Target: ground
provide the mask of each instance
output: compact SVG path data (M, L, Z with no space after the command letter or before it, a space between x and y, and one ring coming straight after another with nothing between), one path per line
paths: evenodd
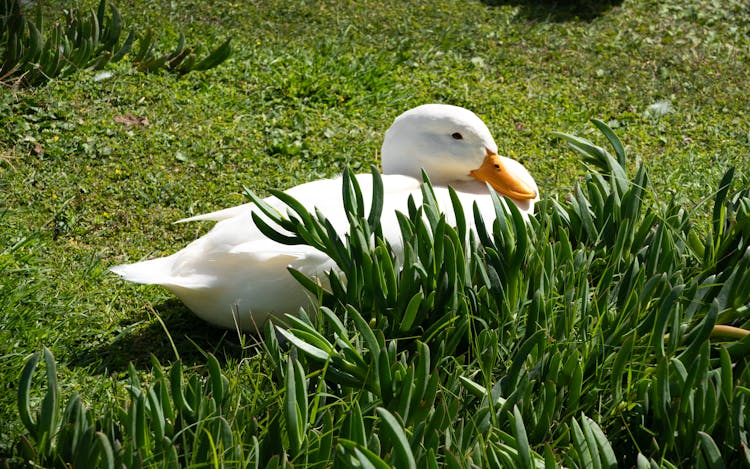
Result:
M652 185L649 197L663 202L672 199L701 218L725 169L736 165L741 186L750 178L750 132L746 94L750 48L750 11L743 1L627 1L595 7L530 1L380 1L148 2L125 0L116 3L127 22L141 30L152 27L168 51L180 32L205 50L232 36L233 56L218 68L184 76L139 73L127 59L107 68L108 76L87 70L32 90L5 86L0 92L0 243L0 264L8 274L0 283L0 415L0 441L11 442L21 427L15 418L15 388L25 356L45 345L55 352L65 392L79 391L91 402L111 394L131 361L145 372L150 353L167 363L175 357L164 331L169 330L184 360L203 363L195 345L230 357L244 346L235 334L208 328L159 288L125 285L106 270L111 265L170 253L206 231L205 224L172 225L176 219L244 202L243 185L261 193L340 173L347 166L362 172L377 162L381 137L393 118L406 109L430 101L470 107L486 121L502 153L522 161L538 181L543 197L565 198L586 168L551 132L562 131L599 139L588 120L599 117L615 129L634 158L629 164L646 163ZM59 18L61 1L44 3L47 23Z

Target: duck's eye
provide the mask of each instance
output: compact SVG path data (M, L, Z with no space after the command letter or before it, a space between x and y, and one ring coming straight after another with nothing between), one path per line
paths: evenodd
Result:
M458 140L462 140L463 138L462 134L458 132L456 132L451 135L453 139Z

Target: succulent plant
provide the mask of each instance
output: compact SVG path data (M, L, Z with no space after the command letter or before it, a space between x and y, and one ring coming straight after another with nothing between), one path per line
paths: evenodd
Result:
M138 39L139 49L133 61L138 70L145 72L154 72L162 69L180 74L206 70L217 66L231 55L230 39L224 42L204 58L199 60L194 51L185 45L184 35L180 34L175 52L162 54L155 51L155 37L150 29L140 37L132 25L125 36L123 17L115 6L106 4L106 0L100 0L97 9L85 11L73 9L67 11L64 18L54 23L45 37L40 10L33 21L26 16L19 0L0 0L0 49L3 61L0 70L0 82L12 82L27 86L36 86L58 77L64 77L83 69L94 70L102 69L110 62L116 62L123 59Z

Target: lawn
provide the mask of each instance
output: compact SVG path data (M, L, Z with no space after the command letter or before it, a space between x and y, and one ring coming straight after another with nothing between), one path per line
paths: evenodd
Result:
M46 346L55 356L62 403L75 393L97 414L131 399L126 384L138 387L160 382L152 355L167 369L179 359L187 376L218 382L207 370L208 353L215 355L227 382L235 438L256 434L264 453L299 457L302 447L270 409L283 408L285 391L302 373L314 384L309 397L327 395L331 415L363 413L368 433L381 417L383 447L348 437L389 463L402 462L396 429L404 424L408 438L417 439L413 424L390 407L371 390L365 400L333 395L341 383L327 384L301 354L304 373L280 350L281 366L258 338L210 328L160 288L124 284L107 271L108 266L167 254L207 231L204 224L171 224L177 219L245 202L243 186L261 194L340 173L347 167L363 173L376 163L383 133L398 114L421 103L444 102L472 109L486 121L502 154L521 160L535 177L544 199L562 203L592 169L553 132L576 134L606 146L606 139L589 120L602 119L626 145L628 177L635 178L638 163L648 169L649 184L642 200L677 231L687 233L675 219L689 218L702 239L716 234L714 199L724 173L736 167L730 196L750 185L750 120L746 89L750 74L750 10L744 1L628 1L600 6L528 1L374 1L150 2L123 0L116 3L127 23L142 31L153 28L164 51L173 48L180 33L205 51L232 37L233 56L215 69L183 75L138 72L126 58L105 68L106 75L86 70L32 89L4 85L0 92L0 406L0 459L21 457L14 446L24 432L15 400L26 359ZM673 370L670 359L705 358L707 375L735 376L726 386L740 421L749 384L743 355L726 345L691 345L711 315L708 307L686 318L693 279L725 281L732 268L707 255L674 249L669 253L683 260L664 270L669 286L647 298L638 316L668 301L685 303L652 340L642 325L611 330L623 334L607 353L594 351L600 329L581 311L567 327L577 331L556 360L573 360L559 372L572 380L579 359L586 406L577 404L561 386L557 400L549 398L553 385L534 377L555 360L529 345L529 360L513 367L521 342L537 336L523 329L535 291L514 299L517 309L483 336L479 332L449 355L431 343L432 365L440 372L438 399L452 416L482 409L482 392L506 403L509 389L492 385L508 374L527 386L517 405L492 414L492 429L481 432L522 454L525 447L549 462L584 465L574 427L605 431L621 464L634 466L639 452L659 464L717 463L703 435L713 435L727 464L745 458L739 438L720 437L715 429L684 424L677 439L660 434L655 420L687 405L668 400L660 411L637 413L644 394L653 401L660 391L637 389L638 380L660 375L675 399L680 387L663 377L678 374L687 390L691 381ZM633 355L647 370L628 365L626 398L611 404L607 375L597 368L632 347L644 335ZM744 326L747 292L720 298L726 325ZM546 304L557 314L568 314L587 300L560 289ZM611 252L571 228L572 249L611 260ZM594 291L607 263L592 263L592 278L571 270L576 293L586 284ZM409 366L424 359L425 352L409 338L398 356ZM554 402L556 420L544 423L533 408L533 400ZM665 333L685 333L686 341L651 355ZM59 19L64 2L43 2L45 23ZM438 462L463 461L465 443L439 454ZM39 371L32 390L32 406L40 406L43 377ZM341 442L338 463L358 454ZM360 324L345 323L349 334L367 336ZM746 248L747 234L738 229L738 250ZM540 226L554 226L552 215L541 215ZM450 446L447 430L439 431L443 449ZM199 463L198 449L180 463ZM629 274L617 269L612 278L625 282ZM700 440L704 449L676 448ZM630 303L614 300L613 315ZM280 449L263 442L278 434ZM314 415L309 428L326 428ZM481 368L489 352L494 369ZM555 241L556 232L532 239ZM246 443L244 456L252 459L252 443ZM731 258L736 266L746 261L741 254ZM655 276L663 264L645 267ZM96 7L94 3L75 2L78 8ZM669 296L682 283L686 293ZM643 434L624 435L637 426ZM528 255L529 272L537 256ZM471 435L468 416L464 436Z

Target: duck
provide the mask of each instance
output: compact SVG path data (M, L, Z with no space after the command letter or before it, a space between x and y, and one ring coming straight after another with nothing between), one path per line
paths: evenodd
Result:
M268 220L252 202L184 219L177 222L215 221L212 229L174 254L164 257L110 267L111 271L130 283L161 285L181 300L196 316L218 327L256 332L271 318L282 321L285 316L313 306L315 301L287 269L293 268L314 279L325 283L327 272L338 267L329 256L310 246L281 244L266 237L254 223L252 214ZM475 203L483 220L490 226L496 215L490 192L494 190L512 202L526 219L533 214L534 205L539 199L538 186L529 172L519 161L498 155L498 148L487 126L474 112L461 107L445 104L425 104L403 112L386 131L381 149L383 208L380 221L383 235L398 258L403 247L396 212L407 213L409 197L418 205L422 202L422 170L430 178L436 200L448 223L456 224L448 188L453 188L466 214L471 213ZM310 210L317 210L324 214L341 236L350 228L341 195L341 177L303 183L284 191ZM373 188L373 174L357 174L356 178L365 201L370 201ZM274 196L263 200L282 214L286 206ZM467 223L473 227L473 217L468 216Z

